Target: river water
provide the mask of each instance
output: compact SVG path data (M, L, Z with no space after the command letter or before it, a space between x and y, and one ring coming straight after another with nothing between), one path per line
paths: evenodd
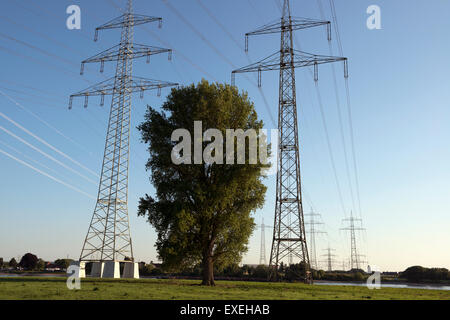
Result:
M403 288L418 289L441 290L450 290L450 286L438 285L416 284L411 284L403 283L399 284L395 283L381 283L381 287L392 288ZM320 285L327 285L350 286L367 286L366 283L362 283L340 282L333 282L321 281L317 281L313 284Z

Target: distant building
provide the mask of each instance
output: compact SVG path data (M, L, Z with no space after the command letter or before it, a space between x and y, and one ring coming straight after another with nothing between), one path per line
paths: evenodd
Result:
M57 265L51 262L46 262L44 270L47 271L55 272L56 271L62 271L62 269Z

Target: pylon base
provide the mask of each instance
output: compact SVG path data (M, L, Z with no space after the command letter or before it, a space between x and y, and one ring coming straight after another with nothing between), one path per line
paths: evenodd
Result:
M139 279L139 267L138 263L130 262L125 262L122 278L130 278Z
M102 262L94 262L92 265L92 267L90 275L92 277L101 278L103 274L104 268L104 263Z
M102 276L102 278L120 278L120 263L117 261L106 261L105 263L104 261L104 266Z

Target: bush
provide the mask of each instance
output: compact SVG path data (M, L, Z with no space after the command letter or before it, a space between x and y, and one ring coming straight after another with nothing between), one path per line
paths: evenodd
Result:
M293 282L294 281L304 281L305 279L305 265L304 263L300 263L298 264L292 264L287 267L285 267L285 280Z
M449 270L444 268L426 268L419 266L413 266L408 268L400 274L400 277L405 279L408 281L416 281L416 282L428 280L431 281L441 281L450 280Z
M229 277L242 277L244 274L244 269L239 267L239 265L237 264L231 264L224 268L222 272L221 271L221 275Z
M353 275L353 280L358 281L363 281L364 279L364 275L360 272L355 272Z
M156 267L152 264L148 264L142 263L143 264L139 264L139 270L141 275L148 276L152 274L152 272L155 268Z
M269 276L269 267L268 267L264 265L258 265L257 267L252 270L251 276L255 278L263 279L267 279Z

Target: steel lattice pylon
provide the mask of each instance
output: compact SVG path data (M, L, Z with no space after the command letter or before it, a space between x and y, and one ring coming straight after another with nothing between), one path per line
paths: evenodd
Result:
M310 267L304 223L301 184L296 94L295 73L295 68L314 66L314 79L317 80L318 70L318 65L340 61L344 61L345 74L347 75L347 59L343 57L337 57L317 55L295 50L293 44L293 31L320 26L326 26L329 40L331 35L329 21L324 21L311 19L291 17L289 0L284 0L282 16L279 22L268 24L252 32L246 34L246 50L248 46L248 37L252 35L259 35L275 33L281 33L281 42L280 51L260 61L232 72L232 82L234 86L236 73L253 72L258 72L258 85L261 86L261 71L280 70L279 87L278 130L279 128L276 198L273 239L270 259L271 273L272 280L278 278L278 268L282 262L293 263L294 258L299 262L303 262L305 273L303 277L306 282L311 282Z
M305 225L309 225L309 229L310 241L309 245L310 251L309 258L310 256L310 267L316 270L319 270L318 267L317 253L316 246L316 235L321 234L325 234L327 233L316 228L316 226L324 225L324 223L320 222L315 219L317 217L321 217L321 215L313 212L312 208L310 214L305 214L303 215L310 218L309 220L304 222ZM306 228L306 232L308 232L307 230Z
M360 254L359 255L357 247L356 235L355 231L362 231L366 229L356 226L355 222L362 222L362 219L356 218L354 217L351 211L350 217L342 220L343 221L349 222L349 225L346 227L340 229L342 230L351 232L350 233L350 269L361 269L361 264L367 261L360 259L365 256Z
M128 197L128 174L130 153L129 149L131 110L131 100L133 92L141 92L141 98L145 90L158 89L158 95L161 88L178 85L177 84L132 76L133 58L145 57L164 52L169 52L170 59L172 50L148 46L133 44L133 30L135 25L158 21L161 25L161 18L133 14L132 5L132 0L127 0L127 9L124 14L97 28L95 34L95 42L97 39L99 30L121 28L121 39L120 44L82 62L81 73L82 74L86 63L100 62L102 73L105 61L117 61L115 77L107 80L70 96L69 108L72 108L72 98L80 96L85 97L85 107L87 107L88 96L101 96L101 105L103 105L105 95L112 95L112 99L105 145L102 169L96 205L83 246L80 257L80 261L124 261L128 258L134 261L132 242L130 232L127 201Z

